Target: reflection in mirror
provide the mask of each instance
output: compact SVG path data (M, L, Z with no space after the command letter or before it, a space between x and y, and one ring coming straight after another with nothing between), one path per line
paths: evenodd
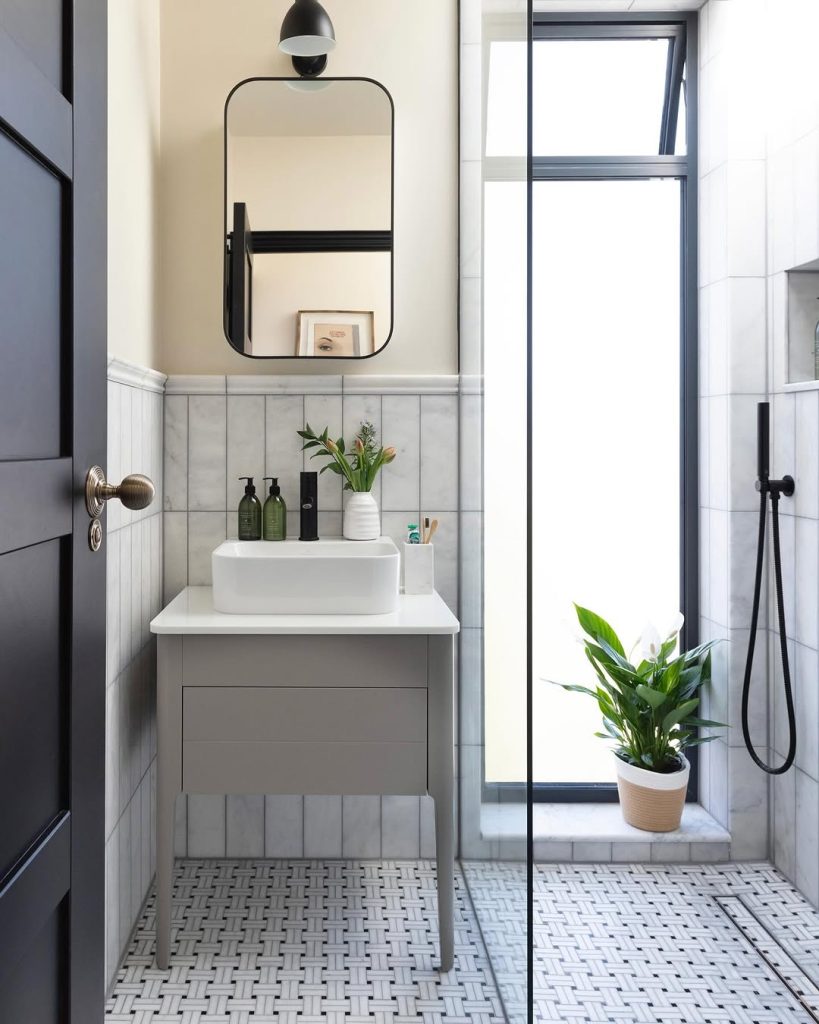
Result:
M316 80L251 79L236 87L227 100L225 124L225 331L232 346L248 356L274 357L353 358L371 356L386 344L392 331L393 109L389 94L376 82L359 79L326 79Z

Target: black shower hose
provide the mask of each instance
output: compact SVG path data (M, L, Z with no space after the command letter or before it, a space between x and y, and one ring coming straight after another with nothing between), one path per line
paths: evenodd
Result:
M743 683L741 716L743 735L748 752L757 766L770 775L783 775L793 764L796 751L796 725L786 636L779 529L779 490L762 487L761 494L757 557L750 636ZM772 509L772 532L774 571L784 690L789 728L789 744L787 756L782 765L773 767L765 763L758 755L751 740L748 718L750 689L760 602L766 527L767 498L770 492Z

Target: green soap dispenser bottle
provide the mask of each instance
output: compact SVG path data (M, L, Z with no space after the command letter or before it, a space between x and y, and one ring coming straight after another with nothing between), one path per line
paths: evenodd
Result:
M278 478L264 477L264 481L271 480L269 494L264 504L263 511L263 536L265 541L286 541L287 512L285 502L281 496L281 490L278 484Z
M239 504L238 513L238 538L242 541L249 541L260 540L262 536L262 506L256 495L256 490L252 477L241 477L237 479L246 480L245 493Z

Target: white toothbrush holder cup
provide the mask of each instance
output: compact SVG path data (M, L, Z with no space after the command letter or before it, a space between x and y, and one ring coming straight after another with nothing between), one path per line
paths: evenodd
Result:
M434 548L432 544L414 544L404 543L403 571L404 575L404 593L408 595L431 595L434 591Z

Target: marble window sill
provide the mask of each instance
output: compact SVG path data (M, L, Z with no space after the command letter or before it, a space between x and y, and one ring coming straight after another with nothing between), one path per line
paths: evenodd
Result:
M597 803L559 804L539 803L534 805L534 841L596 843L642 843L671 844L709 843L726 844L731 842L730 834L699 804L686 804L680 829L666 833L650 833L639 830L625 823L617 803ZM484 840L520 840L526 837L526 804L483 804L481 808L481 835Z

